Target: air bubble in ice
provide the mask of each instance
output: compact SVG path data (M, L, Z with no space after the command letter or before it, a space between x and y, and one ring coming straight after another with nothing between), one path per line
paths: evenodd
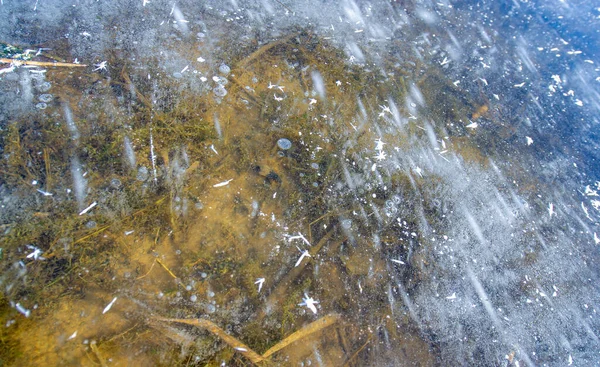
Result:
M219 85L224 86L228 84L228 80L224 77L220 76L215 76L212 78L215 83Z
M344 229L350 229L352 225L352 220L348 219L346 219L342 221L341 224Z
M47 108L47 104L43 102L39 102L41 103L37 103L35 107L38 109L43 110Z
M213 93L218 97L222 97L226 96L228 92L227 91L223 85L219 85L213 89Z
M171 75L175 78L179 79L183 77L183 74L180 72L175 72Z
M311 163L311 167L314 169L318 170L319 169L319 165L316 163Z
M121 180L120 180L117 178L113 178L112 180L111 178L110 184L113 188L117 189L121 187Z
M196 295L192 295L190 298L190 301L195 302L196 302L197 298L197 297Z
M142 166L138 169L137 175L136 177L138 181L145 181L148 179L149 175L148 169L146 167Z
M38 98L40 102L48 103L52 101L54 97L50 94L43 94L38 97Z
M292 144L291 141L285 138L282 138L277 141L277 143L278 147L283 150L287 150L290 149Z
M225 64L221 64L219 67L219 72L224 75L228 75L229 74L231 70L230 67Z
M214 313L216 311L216 307L214 305L210 304L209 304L207 305L206 306L206 312L209 313Z
M43 93L48 91L51 87L51 83L46 81L46 82L41 83L37 88L39 91Z

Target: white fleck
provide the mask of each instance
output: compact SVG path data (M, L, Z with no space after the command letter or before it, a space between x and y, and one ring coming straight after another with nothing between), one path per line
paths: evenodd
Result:
M215 154L219 155L219 154L215 148L213 144L212 143L210 147L213 152L215 152Z
M258 292L259 294L261 290L264 282L265 282L265 278L258 278L255 282L254 284L258 284Z
M305 306L311 310L314 314L317 314L317 310L315 305L319 303L319 302L310 297L305 293L304 295L303 302L297 305L301 306Z
M455 291L451 296L447 296L446 299L451 300L453 300L457 298Z
M597 235L595 231L594 234L594 241L596 245L600 244L600 239Z
M77 331L76 331L66 340L70 340L74 339L77 335Z
M34 251L26 256L26 258L32 259L35 260L44 260L46 259L41 256L43 252L38 248L34 246L28 245L26 246L30 249Z
M554 209L554 204L552 203L550 203L548 207L549 216L552 217L553 215L556 216L556 213Z
M532 138L528 136L526 136L526 142L528 146L532 144L534 143L532 142L534 142Z
M43 195L46 196L53 196L53 194L49 192L43 191L44 190L37 189L37 193L38 192Z
M246 352L247 350L246 348L240 347L235 347L234 349L241 352Z
M387 156L385 152L384 151L380 151L373 157L379 161L384 160Z
M94 71L103 70L107 70L107 61L103 61L98 64L95 64L96 69L94 69Z
M297 236L287 236L289 242L296 239L302 239L303 242L309 246L311 246L310 242L309 242L299 231Z
M198 57L197 60L198 62L202 63L206 61L203 57Z
M86 208L79 213L80 216L87 213L88 212L97 205L97 203L95 200L91 205Z
M406 265L404 264L406 263L400 260L395 259L391 259L391 261L402 265Z
M515 84L514 87L516 88L520 88L524 86L525 84L525 82L519 84Z
M24 308L20 303L16 303L15 307L19 313L23 314L25 317L29 317L31 313L31 311Z
M218 183L212 186L215 187L220 187L228 185L233 179L232 179Z
M116 301L117 299L117 297L114 297L112 301L105 307L102 313L103 314L107 313L111 308Z
M589 220L593 220L592 219L589 214L587 207L585 206L583 202L581 202L581 205L582 209L586 215L586 216Z
M295 265L295 267L299 266L302 261L305 257L311 257L310 252L309 254L308 250L303 250L305 251L299 250L301 249L297 247L300 252L301 252L301 256L300 257L297 261Z

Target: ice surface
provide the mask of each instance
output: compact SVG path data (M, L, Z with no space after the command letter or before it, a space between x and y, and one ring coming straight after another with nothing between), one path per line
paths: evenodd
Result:
M342 331L329 341L344 344L336 351L316 343L288 356L295 363L342 361L362 365L388 365L409 355L410 363L458 365L590 365L600 364L598 264L600 193L598 113L600 109L599 10L590 2L577 4L547 1L341 1L337 2L283 1L90 1L47 1L5 1L0 6L0 41L30 49L36 61L73 63L69 66L5 64L0 74L1 226L5 237L0 254L7 332L23 315L32 321L50 314L47 324L63 325L65 313L79 315L83 321L60 334L36 335L38 340L64 340L70 335L91 339L118 336L141 323L136 352L157 348L163 357L217 361L224 346L196 341L192 334L147 320L159 314L175 318L204 317L221 324L253 348L265 348L314 317L338 313L356 337ZM46 294L46 284L61 286L75 282L84 304L69 299L69 309L34 308L36 295ZM95 342L88 352L101 365L107 357L126 361L121 347ZM150 330L167 333L174 345L156 347L142 336ZM38 263L27 256L27 244L53 255ZM116 326L105 331L96 328L103 308ZM422 354L407 354L403 340L410 340ZM50 219L71 221L51 230L34 229L52 225ZM304 241L285 241L300 232ZM318 245L330 230L333 238Z

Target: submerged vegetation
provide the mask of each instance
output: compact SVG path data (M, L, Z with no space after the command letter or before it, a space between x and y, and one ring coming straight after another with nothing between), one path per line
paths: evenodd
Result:
M456 209L444 199L445 183L433 175L423 180L419 166L385 161L387 155L401 156L403 151L427 138L428 128L444 138L444 148L476 163L487 164L477 145L464 137L475 134L466 127L470 119L486 119L488 111L434 71L417 83L428 103L437 106L426 118L400 120L398 110L410 117L407 107L390 105L408 98L410 71L397 67L396 74L385 76L346 60L345 54L308 30L293 31L287 37L239 52L222 44L222 63L195 66L185 72L172 70L156 59L137 67L115 54L108 57L108 69L52 70L46 78L32 81L38 95L50 81L54 98L43 107L7 122L0 133L2 152L0 187L6 200L2 220L2 295L0 317L3 324L16 324L0 333L0 363L103 365L136 360L136 364L177 365L263 364L294 365L321 349L324 365L363 365L365 361L391 361L399 350L422 366L433 365L436 353L408 313L397 308L394 294L410 293L433 267L429 232L445 228L446 215ZM202 44L163 52L191 61L199 59ZM311 313L309 296L318 301L318 315ZM382 285L404 283L408 288L395 291ZM282 137L292 142L289 150L277 146ZM23 318L16 304L31 313ZM301 339L284 353L277 351Z

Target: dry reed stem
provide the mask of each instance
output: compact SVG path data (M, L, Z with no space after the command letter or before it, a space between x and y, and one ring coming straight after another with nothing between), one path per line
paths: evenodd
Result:
M240 353L249 359L252 363L257 364L263 361L264 358L234 337L226 333L225 331L215 324L205 319L171 319L158 317L155 319L161 321L182 323L195 326L209 331L221 339Z
M340 319L340 315L327 315L305 326L299 330L290 335L263 353L262 357L266 359L273 354L293 343L309 335L319 331L335 323Z
M22 60L6 58L0 58L0 63L4 63L13 64L16 66L28 65L35 66L61 67L86 67L89 65L83 64L68 63L60 62L46 62L27 60Z

